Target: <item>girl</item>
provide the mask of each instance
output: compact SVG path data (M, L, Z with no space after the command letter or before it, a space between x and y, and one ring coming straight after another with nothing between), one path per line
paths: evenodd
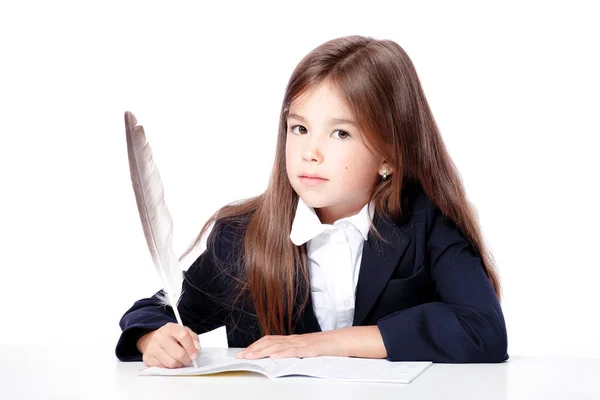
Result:
M237 358L338 356L380 358L396 361L426 360L440 363L501 362L508 358L506 326L500 304L500 285L491 254L486 249L474 211L469 204L458 172L446 150L410 58L396 42L351 35L326 42L309 53L294 70L288 84L281 110L275 162L267 190L259 196L221 208L210 218L180 260L196 246L210 227L206 249L184 273L183 293L178 307L185 327L176 324L172 308L158 306L157 295L137 301L120 320L122 332L115 351L121 361L144 361L146 365L173 368L188 364L200 351L198 335L226 324L229 347L246 347Z

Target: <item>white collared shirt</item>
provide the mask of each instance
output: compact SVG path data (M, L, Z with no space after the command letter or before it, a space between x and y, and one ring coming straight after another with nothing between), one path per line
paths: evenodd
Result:
M307 253L309 266L311 294L314 312L323 331L352 326L354 314L356 289L360 270L363 246L367 238L373 215L374 208L372 203L365 205L360 212L352 216L340 219L331 224L322 224L313 208L307 205L300 197L290 235L290 239L297 247L307 242Z
M321 328L324 331L352 326L355 306L355 296L362 257L363 244L367 239L374 208L370 202L370 219L365 205L358 214L335 221L333 225L321 223L313 208L307 205L300 197L298 203L290 235L290 239L297 247L307 242L307 252L309 267L310 284L313 310ZM182 262L182 269L187 270L192 262L205 251L207 239L214 227L214 221L202 237L198 251L192 251Z

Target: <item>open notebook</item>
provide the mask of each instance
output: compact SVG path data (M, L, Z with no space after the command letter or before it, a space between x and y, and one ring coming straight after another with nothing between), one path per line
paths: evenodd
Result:
M198 368L191 366L172 369L156 367L148 367L139 371L137 375L205 375L223 372L240 371L256 372L270 378L277 378L295 376L305 376L333 380L369 382L409 383L431 366L433 362L391 362L384 359L369 359L325 356L308 358L296 358L274 359L267 358L255 360L235 359L234 354L242 349L237 350L221 348L202 348L197 359Z

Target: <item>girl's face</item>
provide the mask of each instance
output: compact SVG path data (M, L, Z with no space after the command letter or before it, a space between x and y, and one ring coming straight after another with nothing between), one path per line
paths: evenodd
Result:
M358 213L369 200L371 192L381 177L386 166L380 158L367 149L358 129L352 122L353 118L335 88L327 83L323 83L301 99L291 104L287 121L286 162L287 175L293 188L306 204L314 208L322 223L332 224L339 219ZM388 175L392 172L387 167Z

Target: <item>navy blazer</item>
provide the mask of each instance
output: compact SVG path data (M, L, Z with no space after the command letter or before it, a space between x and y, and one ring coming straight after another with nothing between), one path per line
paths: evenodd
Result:
M403 190L404 217L401 222L395 222L376 213L372 222L389 244L384 243L370 232L364 245L357 289L353 326L378 325L389 361L431 361L439 363L478 363L501 362L508 359L506 327L501 307L480 259L467 239L450 219L446 219L418 185L416 190ZM240 224L218 222L209 235L215 240L215 253L205 250L184 274L193 285L184 280L182 297L178 307L183 323L199 334L226 325L229 347L246 347L260 338L258 323L252 304L232 307L225 301L216 301L198 291L195 287L224 299L230 295L234 277L240 274L234 270L223 272L215 267L215 256L222 262L235 259L242 249L245 226ZM116 355L120 361L142 361L142 356L135 345L141 336L170 322L176 322L171 307L159 306L156 295L136 301L120 320L122 332L116 347ZM293 328L293 333L300 334L321 331L308 295L308 304Z

